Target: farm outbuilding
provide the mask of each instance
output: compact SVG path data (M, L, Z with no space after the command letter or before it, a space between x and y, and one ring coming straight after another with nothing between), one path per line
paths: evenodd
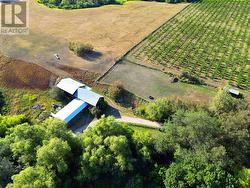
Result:
M91 88L82 83L81 83L70 78L65 78L60 81L57 85L57 87L66 92L70 94L74 97L76 98L72 100L72 101L59 111L55 114L51 113L53 117L61 120L67 123L71 120L79 113L88 106L90 105L92 106L96 106L100 100L104 97L92 91L91 92Z
M242 93L241 95L240 91L237 90L232 88L226 87L225 86L224 90L234 97L239 98L243 97L242 96Z

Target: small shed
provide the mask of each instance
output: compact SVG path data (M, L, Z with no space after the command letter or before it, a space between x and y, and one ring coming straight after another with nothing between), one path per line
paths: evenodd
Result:
M242 93L241 95L240 91L237 90L232 88L226 87L223 89L231 95L235 97L240 98L242 97Z
M237 90L233 89L229 89L228 92L233 95L238 96L240 95L240 92Z

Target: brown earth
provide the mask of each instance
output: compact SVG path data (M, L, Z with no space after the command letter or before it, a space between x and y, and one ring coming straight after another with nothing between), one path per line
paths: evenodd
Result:
M47 89L50 83L56 81L54 80L58 77L56 75L37 65L20 60L16 60L8 58L2 55L0 55L0 83L2 87L14 88L39 89L43 89L41 90Z
M54 84L59 76L49 71L38 65L20 60L9 58L5 56L0 54L0 86L9 88L24 89L36 89L45 90L50 86ZM61 65L57 65L57 69L67 72L70 76L87 84L92 85L94 80L99 76L99 74L74 68Z

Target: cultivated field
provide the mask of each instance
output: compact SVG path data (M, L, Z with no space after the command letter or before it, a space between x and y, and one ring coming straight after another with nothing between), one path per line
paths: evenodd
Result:
M152 66L161 70L178 74L184 71L190 72L197 76L205 79L209 82L217 85L226 80L230 81L231 84L236 85L242 88L250 88L250 0L204 0L199 3L195 3L189 6L173 18L165 23L156 31L149 36L131 51L124 58L130 61L148 66Z
M57 68L57 64L61 64L94 72L101 73L108 69L115 61L118 58L130 48L159 26L168 19L188 5L186 4L173 5L165 3L149 2L130 2L123 5L110 5L96 8L77 10L64 10L50 9L44 6L37 4L34 0L30 0L29 4L30 26L30 34L26 36L6 36L0 35L0 49L5 55L41 65L57 74L64 74ZM77 40L86 43L91 43L97 49L95 54L84 59L77 57L68 50L68 41ZM55 60L53 53L58 53L62 57L60 61Z

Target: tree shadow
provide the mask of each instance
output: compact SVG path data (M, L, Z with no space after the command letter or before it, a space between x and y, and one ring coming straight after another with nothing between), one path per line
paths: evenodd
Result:
M82 133L94 119L95 117L90 113L88 109L85 109L78 114L68 123L68 127L75 133Z
M108 116L114 116L116 118L121 118L121 115L118 109L113 107L109 105L105 111L105 114L103 115Z
M89 61L95 61L95 60L100 58L103 54L101 52L93 51L88 53L87 52L84 56L80 57L82 58Z

